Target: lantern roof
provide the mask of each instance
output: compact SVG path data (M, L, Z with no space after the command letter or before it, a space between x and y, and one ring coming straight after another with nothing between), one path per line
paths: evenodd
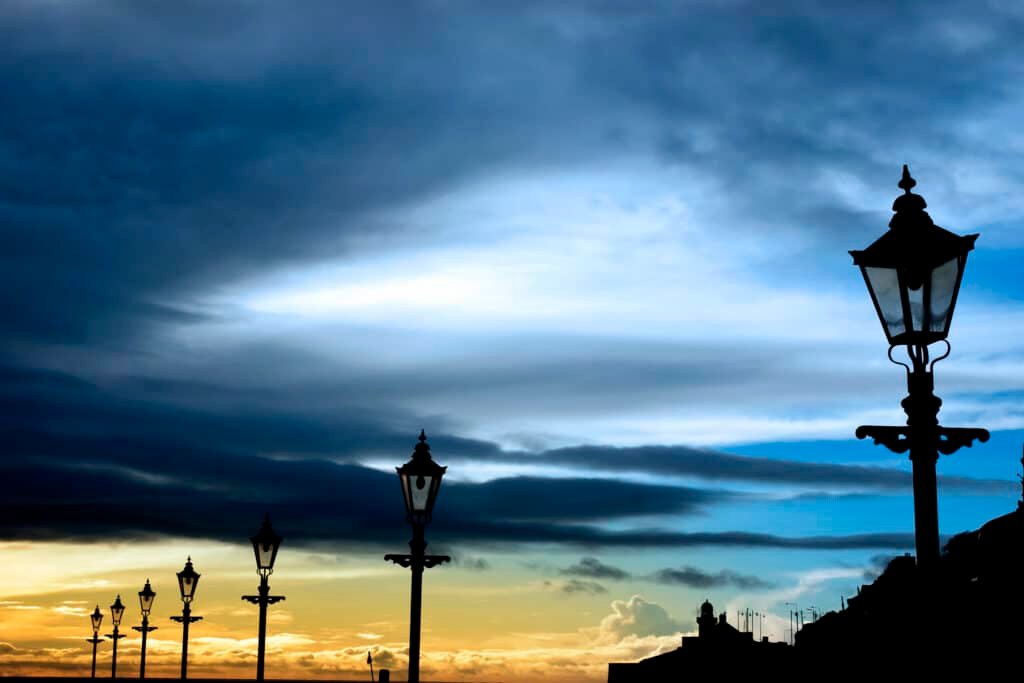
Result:
M889 223L889 230L864 250L854 250L850 252L856 265L870 267L897 268L905 266L934 266L972 250L979 234L958 235L935 224L925 209L927 205L923 197L910 191L917 183L911 176L907 165L903 165L903 174L898 186L904 190L904 194L897 197L893 203L894 214Z
M418 440L413 452L412 457L409 461L400 467L396 468L399 474L405 474L429 476L438 476L443 475L447 468L436 463L431 457L430 448L425 434L425 430L421 430Z
M255 545L265 545L273 547L279 546L282 542L283 538L273 530L270 519L269 513L267 513L258 532L250 538L251 543Z

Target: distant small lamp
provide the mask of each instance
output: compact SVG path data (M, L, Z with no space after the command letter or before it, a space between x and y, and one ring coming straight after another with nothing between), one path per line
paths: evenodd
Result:
M97 647L99 643L103 642L103 639L99 637L99 632L103 618L103 616L98 605L90 616L91 624L93 632L93 637L85 641L93 645L91 674L91 678L95 678L96 664Z
M250 538L253 548L258 572L261 577L267 577L272 573L277 554L283 539L273 530L268 514L264 520L258 533Z
M384 559L412 569L409 651L409 669L407 679L410 683L419 683L420 632L421 628L422 578L423 570L450 561L448 556L426 554L425 525L431 521L432 513L446 468L433 461L425 433L422 429L410 461L395 469L399 476L405 504L407 520L413 528L413 537L409 542L411 554L387 554Z
M142 622L141 626L133 626L132 629L141 632L142 636L140 659L140 679L145 678L145 673L147 642L148 633L159 627L149 625L149 616L155 599L156 593L152 590L149 579L147 579L144 588L138 592Z
M171 620L181 623L183 627L182 642L181 673L179 677L183 680L187 678L187 658L189 625L202 619L202 616L191 616L191 605L200 576L194 569L190 556L187 561L182 571L176 573L183 607L182 616L172 616Z
M990 435L985 429L941 427L937 417L942 402L934 393L934 364L949 355L948 335L968 255L974 247L978 234L958 235L935 225L927 212L924 198L910 191L916 184L905 164L899 186L905 192L895 199L888 231L865 249L851 251L854 263L860 269L889 344L889 359L905 367L907 372L908 396L901 402L908 417L906 427L868 425L857 427L857 438L869 437L897 453L910 452L914 497L917 565L928 572L938 564L940 549L936 485L936 462L939 453L949 455L976 440L987 441ZM942 355L931 360L928 346L941 341L946 347ZM905 345L910 364L893 359L893 349Z
M113 643L112 652L112 660L111 677L116 679L117 647L118 640L126 636L119 633L119 627L124 613L125 607L121 601L120 595L117 596L113 604L111 604L110 609L113 627L113 632L105 637L111 638Z
M446 467L441 466L432 460L424 431L422 430L411 460L396 469L400 479L408 519L414 523L424 524L430 521L432 512Z
M117 595L114 603L110 607L112 622L115 628L119 626L122 620L125 608L121 601L120 595Z
M190 556L183 570L176 573L180 590L181 600L186 604L191 603L194 597L195 592L200 576L194 569Z
M242 599L259 606L257 669L256 679L260 681L264 680L266 634L267 606L285 600L285 596L273 596L269 594L268 576L272 573L277 554L283 538L274 532L268 515L266 515L259 531L249 539L253 547L258 573L261 578L258 595L242 596Z
M143 589L138 594L140 605L140 610L143 616L146 617L150 614L156 594L152 589L149 579L147 579Z

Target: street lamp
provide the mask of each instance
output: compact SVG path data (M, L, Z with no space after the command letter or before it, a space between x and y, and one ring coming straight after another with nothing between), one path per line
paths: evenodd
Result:
M148 620L156 594L151 588L149 579L147 579L144 588L138 594L142 618L142 622L141 626L133 626L132 629L141 632L142 636L140 660L140 679L145 677L146 649L148 632L157 630L157 626L149 626Z
M242 596L243 600L259 605L258 655L256 680L260 681L264 680L265 645L266 633L267 606L285 600L284 596L269 596L268 576L272 573L278 550L283 539L273 531L269 516L267 514L258 533L250 538L253 547L258 573L260 577L259 595Z
M126 636L119 633L119 628L123 615L125 607L122 603L118 594L115 601L110 607L113 629L112 633L105 636L113 640L111 677L116 679L117 642L120 639Z
M422 583L423 570L450 561L449 556L424 554L427 546L424 535L424 528L431 518L433 508L446 467L441 466L432 460L425 433L422 429L410 461L396 469L401 483L408 521L413 529L413 537L409 542L411 554L387 554L384 559L412 569L410 622L408 683L419 683L419 667Z
M183 603L182 615L169 617L174 621L183 624L181 668L181 680L187 679L187 658L189 625L202 619L202 616L191 616L191 610L190 605L193 599L200 575L194 570L190 556L187 561L182 571L176 573L179 585L181 599Z
M959 236L934 224L925 209L926 200L910 191L916 184L905 164L899 186L905 192L894 201L890 230L865 249L851 252L855 265L859 266L890 346L889 359L906 368L908 393L902 404L908 418L906 427L865 425L856 428L857 439L868 437L897 453L908 452L912 462L917 563L924 570L932 570L940 556L936 485L936 463L939 452L949 455L977 440L986 442L990 435L985 429L941 427L937 418L942 401L934 395L934 364L950 354L948 335L968 254L973 249L977 234ZM892 353L899 345L906 348L910 364L895 360ZM928 346L941 341L946 347L941 356L931 359Z
M99 636L98 632L101 626L103 616L98 605L90 616L93 633L93 637L85 641L93 645L92 660L91 677L95 678L96 665L97 645L104 641Z

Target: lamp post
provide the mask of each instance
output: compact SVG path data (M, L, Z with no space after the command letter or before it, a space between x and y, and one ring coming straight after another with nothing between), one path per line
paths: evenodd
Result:
M411 554L387 554L384 559L412 570L410 621L408 683L419 683L419 666L422 587L422 574L425 569L450 561L449 556L424 554L427 546L424 535L425 526L430 520L442 478L447 469L432 460L425 433L422 429L410 461L396 469L400 479L408 520L413 530L413 537L409 542Z
M179 586L181 599L183 603L182 616L172 616L171 620L183 624L181 668L180 678L184 681L187 677L187 659L189 624L200 620L204 617L198 616L191 616L191 605L200 575L194 570L190 556L187 561L182 571L176 573Z
M111 677L116 679L117 642L120 639L126 636L119 633L119 626L122 619L125 607L122 603L118 594L114 603L110 606L113 628L113 632L105 636L113 640Z
M935 225L925 209L926 200L910 191L916 184L905 164L899 186L905 192L894 201L890 230L865 249L851 252L855 266L859 266L890 346L889 359L907 369L908 396L901 403L907 415L907 425L903 427L866 425L856 428L857 439L868 437L897 453L908 452L912 462L915 523L915 541L918 567L930 573L938 561L940 554L936 483L936 463L939 453L949 455L977 440L986 442L990 435L985 429L941 427L937 417L942 401L934 395L934 364L950 354L948 334L968 254L973 249L977 234L961 236ZM893 351L900 346L905 347L910 364L894 360ZM928 346L940 342L946 344L943 354L932 359Z
M250 538L254 551L258 573L260 577L259 595L242 596L242 599L259 606L258 654L256 680L260 681L264 680L265 645L266 633L267 606L285 600L284 596L269 596L268 576L272 573L278 550L283 539L273 531L269 516L267 514L258 533Z
M93 645L92 658L91 677L95 679L97 647L99 643L104 641L99 636L98 632L100 628L103 617L98 604L90 617L93 633L93 637L85 641Z
M142 618L142 622L141 626L133 626L132 629L141 632L142 636L140 660L140 679L145 678L146 650L148 632L157 630L157 626L149 626L148 620L156 594L151 588L149 579L147 579L144 588L138 593Z

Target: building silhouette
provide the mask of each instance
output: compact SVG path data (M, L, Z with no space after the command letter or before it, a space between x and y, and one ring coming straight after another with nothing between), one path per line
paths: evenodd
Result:
M980 528L956 535L948 541L934 570L919 567L914 557L908 554L891 559L882 573L845 602L843 610L828 612L795 633L795 648L782 643L756 642L752 633L741 631L726 622L725 613L717 617L709 600L701 606L697 637L684 636L680 648L633 663L609 663L608 683L623 683L680 680L685 676L706 675L728 680L744 676L837 675L844 679L855 675L870 680L918 679L926 675L944 679L952 675L993 676L1004 671L1020 671L1021 648L1024 643L1024 490L1015 510L986 522Z
M1024 634L1024 493L1015 510L991 520L975 530L955 535L945 546L935 573L923 573L912 556L895 557L871 584L862 586L842 611L825 614L816 622L806 626L796 635L796 651L801 661L824 664L841 660L862 671L907 674L946 674L951 670L995 671L1005 667L1019 671L1021 646Z
M756 642L753 632L742 631L728 623L724 612L716 617L712 603L706 599L700 609L700 614L697 620L698 636L683 636L680 648L633 663L610 663L608 670L608 683L626 683L677 680L696 673L720 674L724 671L729 671L741 661L744 667L779 670L790 661L793 649L784 643L770 642L766 637Z

